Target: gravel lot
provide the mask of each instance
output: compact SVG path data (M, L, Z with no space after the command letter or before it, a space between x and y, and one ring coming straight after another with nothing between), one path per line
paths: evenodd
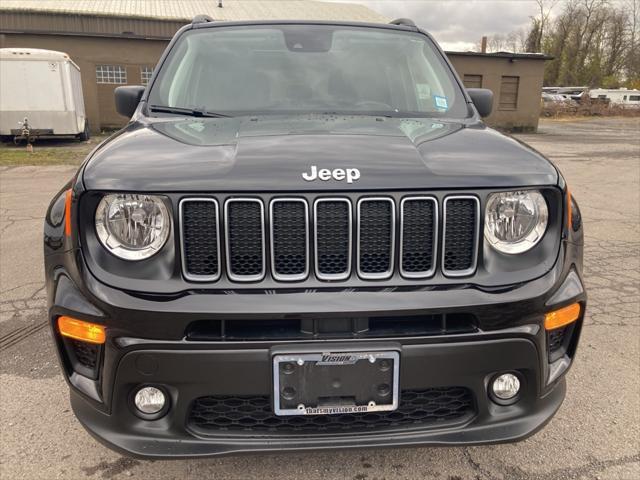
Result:
M585 269L590 301L579 356L569 375L568 396L562 408L548 426L532 438L518 444L467 448L426 448L228 457L204 460L176 461L141 461L123 457L96 443L75 420L69 408L66 385L60 373L48 330L44 328L46 302L43 284L41 233L42 220L50 198L74 172L73 166L0 167L0 293L0 476L6 479L29 478L83 478L96 479L143 478L282 479L286 478L371 480L432 478L445 480L480 479L548 480L563 479L640 479L640 140L638 119L598 119L579 121L543 121L539 134L518 136L554 160L561 169L582 209L586 231Z

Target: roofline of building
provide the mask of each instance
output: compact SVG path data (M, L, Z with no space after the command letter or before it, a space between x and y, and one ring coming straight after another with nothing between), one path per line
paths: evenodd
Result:
M76 14L33 12L27 13L23 11L0 9L3 13L0 17L0 33L16 34L57 35L138 39L163 40L170 40L178 29L191 22L184 20L158 19L160 18L147 19L139 17L123 17Z
M110 33L91 33L81 32L59 31L53 31L37 30L5 29L0 27L0 34L12 34L35 35L49 35L58 36L81 37L119 39L142 40L169 41L171 40L172 36L167 36L141 35L125 32L120 34Z
M503 58L512 60L519 59L542 60L553 60L554 57L539 53L523 53L501 52L492 52L488 53L465 51L467 52L451 51L444 52L448 55L479 57Z
M26 14L16 11L0 16L0 33L79 36L93 37L160 40L171 40L177 31L184 26L192 23L189 21L153 18L100 16L84 14L43 13L39 12ZM216 21L196 24L193 28L205 28L244 25L269 25L292 24L327 25L365 26L405 31L417 31L416 27L386 23L356 21L322 20L269 19L267 20L250 20Z
M32 15L63 16L67 17L72 16L88 17L109 18L127 20L146 20L162 22L175 22L190 23L192 18L182 17L170 17L135 14L105 13L97 11L88 11L84 12L80 11L49 10L25 7L4 7L0 6L0 12L8 14L16 14L28 16Z

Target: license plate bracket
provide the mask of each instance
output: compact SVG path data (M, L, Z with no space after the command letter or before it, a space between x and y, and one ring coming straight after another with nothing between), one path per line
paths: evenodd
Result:
M292 353L273 355L273 371L274 387L273 394L275 414L279 416L298 415L321 415L391 411L398 408L399 388L399 351L366 351L356 352Z

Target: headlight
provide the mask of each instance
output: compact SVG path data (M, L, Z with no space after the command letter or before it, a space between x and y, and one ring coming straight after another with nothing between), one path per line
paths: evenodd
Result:
M168 238L170 229L170 218L166 207L161 197L150 195L128 194L112 194L104 196L97 207L95 220L98 237L102 244L113 254L123 259L130 260L142 260L150 257L160 250Z
M498 251L509 254L516 254L528 251L538 243L544 234L548 221L548 209L545 199L539 191L532 190L530 191L517 191L496 193L489 195L486 206L485 223L485 238Z

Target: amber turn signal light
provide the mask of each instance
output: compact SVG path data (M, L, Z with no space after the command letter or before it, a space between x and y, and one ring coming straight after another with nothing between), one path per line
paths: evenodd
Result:
M83 321L66 316L62 316L58 318L58 328L61 335L70 338L94 344L104 344L106 339L105 328L104 326Z
M579 303L575 303L566 307L550 312L545 315L545 330L552 330L563 327L575 321L580 317L581 307Z
M72 194L72 190L70 189L66 191L65 202L65 234L67 237L71 236L71 216Z

